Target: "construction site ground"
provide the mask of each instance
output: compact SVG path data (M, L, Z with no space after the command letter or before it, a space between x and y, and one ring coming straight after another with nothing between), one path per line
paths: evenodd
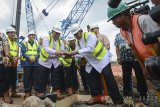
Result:
M62 100L58 101L55 103L55 107L114 107L114 105L113 104L105 105L100 105L98 104L90 106L86 105L84 102L89 100L92 97L89 95L83 95L83 91L81 94L75 94L71 96L67 96ZM0 107L21 107L22 105L23 100L24 101L23 84L22 82L18 83L18 84L18 91L20 95L21 93L21 98L14 98L14 103L10 105L7 104L6 106L1 106L1 105L5 105L1 103ZM112 70L114 74L119 87L120 91L122 91L123 82L122 80L122 76L121 65L120 67L118 63L112 63ZM147 80L148 90L149 88L148 92L151 97L150 99L150 103L147 107L160 107L160 106L157 101L157 99L153 85ZM134 88L136 93L136 78L134 76L134 72L133 74ZM131 101L133 101L133 100L126 99L125 102L130 103L135 103ZM83 88L82 84L81 79L80 80L80 90L84 89ZM113 102L109 99L108 101L108 97L106 97L107 102ZM144 107L146 106L135 106L138 107ZM133 107L131 106L125 106L128 107ZM78 75L79 78L81 77ZM141 103L140 105L142 105ZM157 104L154 104L155 103Z

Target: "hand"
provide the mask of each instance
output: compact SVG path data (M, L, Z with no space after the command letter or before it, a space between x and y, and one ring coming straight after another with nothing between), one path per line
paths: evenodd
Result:
M14 57L13 60L15 62L19 61L18 60L18 57Z
M57 56L62 56L63 54L63 52L59 52L61 51L57 52L54 54Z
M71 55L70 52L65 52L67 51L63 52L63 55L70 56Z
M18 57L13 57L13 59L12 66L15 67L17 66L18 61Z
M3 62L5 66L8 66L9 64L9 57L3 57Z
M30 57L30 62L32 65L35 61L35 57L31 58Z
M73 58L72 55L69 54L64 56L65 59L69 58Z
M74 51L70 52L71 55L75 55L78 54L78 51Z

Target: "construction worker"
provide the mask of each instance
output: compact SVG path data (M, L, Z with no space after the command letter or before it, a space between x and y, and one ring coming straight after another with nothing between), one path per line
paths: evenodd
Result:
M63 58L60 58L59 60L59 55L60 57L62 53L61 50L64 50L64 46L63 42L59 38L62 32L61 27L59 25L55 25L52 30L52 31L51 35L44 38L43 41L43 48L41 48L41 51L39 61L40 66L39 67L39 95L44 95L45 91L46 91L46 87L48 84L48 78L51 73L51 85L53 89L56 92L57 96L57 100L60 100L64 98L62 95L62 90L64 83L64 76L63 67L61 63L62 60L63 62Z
M89 28L88 26L89 31L97 37L98 41L99 41L104 45L102 46L106 47L107 50L110 50L110 43L107 37L108 36L106 36L102 34L100 34L99 29L99 28L98 24L92 24L89 26L88 24ZM97 79L97 81L101 82L98 84L102 84L103 82L103 86L104 92L103 93L107 94L107 92L105 84L103 80L104 80L102 75L98 74L98 72L94 72L94 74L90 76L93 76L91 77L95 76ZM100 85L99 87L99 91L103 90L102 89ZM102 82L100 80L101 78Z
M8 35L9 51L9 59L10 57L9 66L5 69L7 69L8 73L7 77L9 78L10 82L8 85L10 86L7 88L11 88L11 97L16 98L21 97L21 95L19 95L16 93L17 81L17 70L18 56L19 50L18 50L19 48L15 38L17 38L16 31L13 27L8 27L6 30L6 34Z
M90 68L88 68L87 72L97 72L102 73L103 76L107 85L107 89L110 96L111 96L112 100L115 105L115 107L121 107L123 103L123 99L119 92L119 90L117 84L115 80L111 69L110 68L111 64L110 63L110 58L109 54L106 49L101 42L99 42L95 36L95 35L92 34L87 32L88 33L83 32L82 28L78 25L76 24L71 27L71 32L77 40L76 49L76 50L69 53L67 54L72 55L77 55L76 57L80 56L81 57L85 56L86 59L90 65ZM88 81L92 81L92 85L91 86L90 85L92 98L86 103L90 105L98 103L105 103L103 98L102 97L102 93L96 90L97 86L101 84L96 84L98 82L93 80L95 79L93 78L89 78L90 80Z
M21 50L23 58L22 67L23 65L24 74L23 78L24 88L25 95L24 98L26 98L32 95L32 87L34 87L34 89L37 93L37 85L38 85L37 81L38 77L37 76L39 72L38 71L37 67L39 66L38 61L40 50L38 44L35 40L36 36L35 32L31 31L28 34L28 41L23 42Z
M9 84L8 86L9 81L6 75L7 73L6 67L9 65L9 47L8 40L4 33L0 33L0 96L1 96L3 101L6 103L11 103L9 104L13 103L13 99L9 96Z
M79 83L78 82L77 69L75 58L72 58L72 62L70 67L71 71L72 79L73 93L78 93ZM72 51L76 50L75 49L76 44L76 40L73 35L69 35L67 39L68 43L69 43L68 46L71 50Z
M143 34L149 33L150 32L154 32L158 30L160 30L160 27L153 21L149 15L141 15L139 14L135 15L131 15L128 10L129 8L125 3L121 2L117 8L114 8L108 7L107 13L108 19L108 21L112 20L113 24L117 27L120 28L121 34L124 38L126 38L133 52L140 64L144 74L146 75L146 69L144 65L144 61L146 57L147 58L151 56L155 56L156 54L160 53L159 48L159 44L157 43L149 45L144 45L141 40ZM146 94L142 94L144 95L141 95L142 99L146 99L147 95Z
M131 49L128 45L127 40L123 37L122 36L119 32L116 36L115 41L115 43L114 43L116 47L117 60L121 66L122 67L123 83L123 92L124 96L127 96L134 97L135 93L133 93L133 89L132 74L132 68L134 69L135 75L137 79L137 90L140 94L141 95L147 95L147 86L146 81L144 77L143 72L140 66L138 61L137 60L134 56Z
M110 50L110 43L108 38L106 38L108 37L103 34L100 34L99 30L99 26L97 24L93 24L91 25L90 26L90 31L94 33L99 41L103 43L104 47L106 47L107 50Z
M66 63L67 61L67 64L64 64L62 63L64 71L64 77L65 83L66 91L68 95L72 95L73 93L73 82L72 78L73 80L73 75L72 75L74 71L72 71L71 66L73 59L71 58L63 58ZM72 50L69 44L67 44L67 42L69 41L65 40L66 44L65 42L64 46L64 50L67 52L71 52Z

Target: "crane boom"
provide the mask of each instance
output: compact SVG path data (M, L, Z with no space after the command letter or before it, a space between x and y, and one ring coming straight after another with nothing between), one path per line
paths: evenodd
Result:
M32 6L30 0L25 0L25 5L26 15L28 30L28 32L32 31L36 33L35 26L34 18Z
M63 35L61 39L63 39L67 37L70 32L69 30L72 25L76 23L78 24L82 24L81 23L89 10L94 2L96 0L77 0L76 4L74 6L66 19L63 19L62 24L61 26L63 31Z

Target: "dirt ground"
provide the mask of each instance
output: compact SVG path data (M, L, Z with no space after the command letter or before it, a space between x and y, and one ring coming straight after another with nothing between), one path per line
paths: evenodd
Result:
M122 90L123 83L122 78L122 73L121 66L117 63L112 63L112 71L115 76L115 78L120 89L121 92ZM20 98L14 98L14 104L18 105L22 104L23 100L24 102L23 95L24 97L23 90L23 84L21 80L18 84L17 92L18 92L23 96ZM149 89L148 91L149 95L155 96L155 91L153 85L147 80L148 89ZM74 103L72 107L89 107L91 106L87 106L84 104L78 104ZM135 91L136 92L137 92L136 87L136 82L137 84L136 79L134 75L134 71L133 73L133 83L135 84L133 84ZM90 107L112 107L111 105L109 106L99 105L95 105ZM79 84L81 84L80 89L83 89L82 83ZM157 100L156 98L154 99L154 98L150 100ZM147 106L150 107L157 107L155 106ZM78 74L79 78L80 78L80 77ZM82 80L78 81L81 82L81 81Z

